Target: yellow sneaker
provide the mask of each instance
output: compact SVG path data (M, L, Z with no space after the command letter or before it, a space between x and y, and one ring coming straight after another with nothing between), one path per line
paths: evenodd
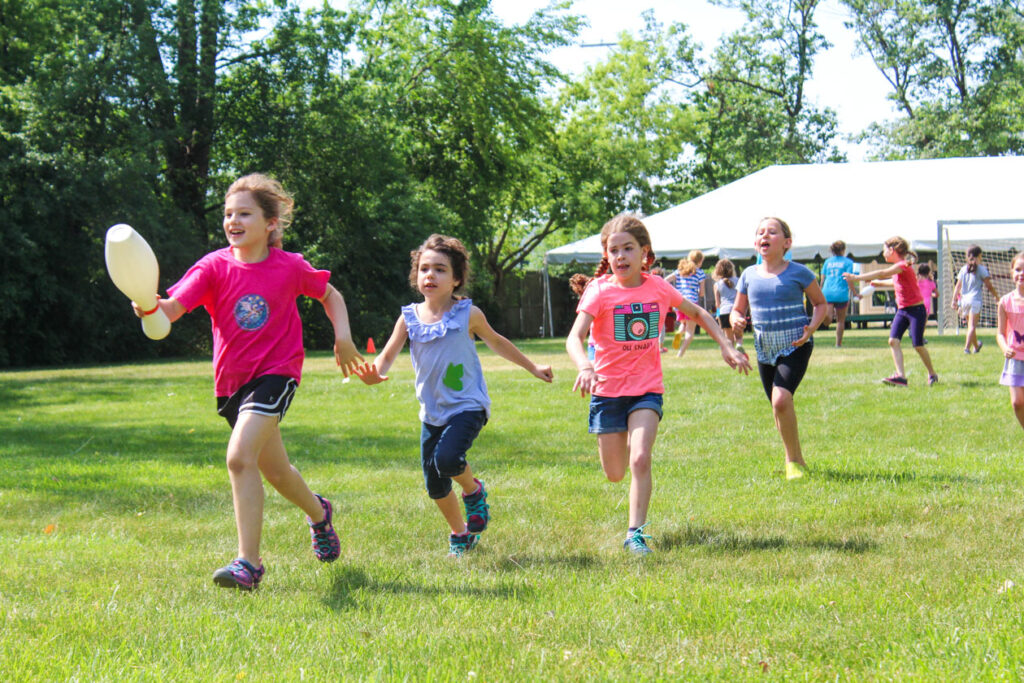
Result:
M797 480L809 475L808 471L806 467L797 463L787 461L785 468L786 480Z

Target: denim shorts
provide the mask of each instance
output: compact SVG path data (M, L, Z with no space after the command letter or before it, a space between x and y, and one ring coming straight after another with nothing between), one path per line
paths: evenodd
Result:
M663 414L663 394L650 392L639 396L604 397L595 395L591 396L589 415L589 433L600 434L625 432L628 428L628 418L631 413L640 409L649 409L656 412L660 420Z

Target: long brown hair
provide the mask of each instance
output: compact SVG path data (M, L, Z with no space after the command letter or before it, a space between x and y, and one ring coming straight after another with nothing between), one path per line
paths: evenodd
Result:
M647 257L643 265L643 271L649 270L656 260L649 233L646 227L638 217L629 213L621 213L604 224L600 234L600 239L602 250L602 259L592 276L588 277L581 274L574 275L570 280L570 287L576 294L581 294L592 279L604 275L610 267L607 257L607 243L610 236L615 233L626 232L635 238L642 249L645 245L648 249Z

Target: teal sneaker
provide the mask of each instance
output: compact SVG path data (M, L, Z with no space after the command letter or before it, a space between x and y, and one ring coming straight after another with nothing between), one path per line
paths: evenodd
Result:
M478 489L475 493L469 495L463 494L462 499L465 508L467 528L471 534L481 534L487 527L490 519L489 506L487 503L487 492L484 483L476 478Z
M627 536L623 544L624 549L638 556L643 556L654 552L647 544L647 540L651 539L651 536L643 533L646 523L638 528L628 531Z
M451 534L449 538L449 557L456 558L462 557L465 553L474 548L478 541L478 536L471 533L463 534Z

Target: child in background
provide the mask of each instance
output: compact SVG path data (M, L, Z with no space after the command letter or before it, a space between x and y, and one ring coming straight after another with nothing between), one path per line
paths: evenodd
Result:
M998 300L999 296L992 284L990 274L986 266L981 263L982 251L981 246L973 245L966 250L966 262L959 272L950 305L955 309L959 308L960 315L967 319L967 331L964 354L979 353L983 345L977 336L977 328L983 304L983 286L989 290L994 299Z
M679 260L676 270L664 279L671 284L691 303L703 309L705 296L705 285L706 275L701 268L704 258L703 253L698 250L692 250L686 259ZM682 338L676 356L682 357L693 339L697 323L696 319L688 316L681 308L677 308L677 324Z
M629 493L629 522L623 548L641 557L651 552L645 530L652 489L652 451L662 413L664 387L657 338L667 311L675 306L702 325L721 347L722 357L730 367L749 372L749 361L732 347L710 314L686 299L665 281L646 272L655 259L647 229L637 217L623 213L604 225L600 236L604 256L592 280L586 287L578 307L577 317L566 341L566 349L579 371L572 390L590 395L589 432L597 435L599 456L607 479L616 483L625 476L627 465L632 476ZM591 362L583 346L590 331L596 347L596 358Z
M387 373L408 339L421 421L421 458L426 488L449 526L449 557L460 557L475 546L491 520L485 484L475 477L466 459L467 453L490 415L490 401L474 339L479 336L495 354L522 367L536 377L550 383L553 375L550 366L539 366L531 361L505 337L493 330L482 311L461 295L470 277L468 252L457 238L434 234L411 254L410 285L423 296L424 301L403 306L387 344L374 361L354 370L363 382L371 385L386 381ZM460 485L464 518L452 481Z
M737 337L729 321L731 312L737 295L735 269L731 261L723 258L718 261L712 275L716 309L719 323L730 343L735 349L740 343L743 337Z
M855 273L855 264L851 259L845 256L846 250L846 244L841 240L836 240L830 247L832 254L823 264L821 269L822 281L821 288L826 300L827 306L826 314L823 324L828 326L834 318L837 324L835 347L841 347L845 329L845 321L848 307L850 302L856 294L852 284L846 281L843 277L844 273Z
M888 268L859 275L843 274L848 281L868 281L876 279L892 278L897 307L890 329L889 343L896 371L894 375L882 379L884 383L894 386L906 387L908 383L905 373L901 341L903 334L909 329L914 350L918 353L928 372L928 386L933 386L939 379L934 370L929 353L925 346L924 333L927 320L927 313L914 269L904 258L910 250L907 241L900 237L892 237L884 243L883 254L886 262L893 264Z
M769 216L760 222L755 234L755 248L762 260L759 264L745 269L739 280L737 299L731 314L731 325L741 333L746 323L745 315L749 307L754 334L758 366L763 388L772 406L775 423L783 442L785 454L785 475L788 480L802 479L807 473L799 438L794 395L805 374L813 348L813 334L825 316L826 302L814 275L807 267L784 258L792 246L792 232L784 220ZM813 307L813 316L808 320L804 306L805 293Z
M333 527L331 502L311 491L286 454L279 426L300 382L304 355L301 324L295 300L300 294L319 300L333 325L335 360L346 376L363 360L352 343L344 297L329 282L330 272L313 269L301 255L281 250L281 233L290 221L293 201L276 180L255 173L232 183L225 196L223 227L229 246L201 258L168 292L171 296L158 302L171 321L202 305L211 316L213 332L213 360L218 412L232 427L226 458L232 490L238 538L237 559L213 573L216 585L250 591L258 587L265 571L260 555L264 500L262 474L275 489L306 513L315 557L326 563L338 558L341 545Z
M1024 251L1016 255L1011 264L1011 273L1014 289L999 300L998 307L997 343L1005 356L1004 367L999 384L1009 387L1011 404L1015 415L1024 428Z
M927 317L930 317L932 313L932 302L936 295L937 285L935 281L931 278L931 269L929 265L921 263L917 268L918 282L919 288L925 305Z

